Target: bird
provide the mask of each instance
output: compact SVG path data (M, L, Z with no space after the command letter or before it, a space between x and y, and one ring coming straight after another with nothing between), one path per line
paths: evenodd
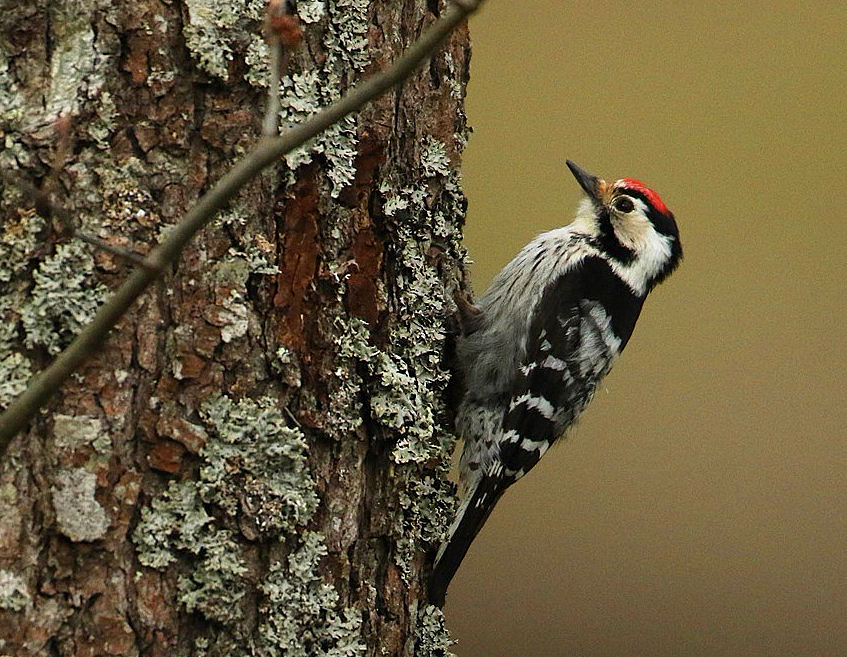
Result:
M572 223L538 235L502 269L475 305L460 294L455 295L457 310L453 377L458 381L459 399L455 414L456 435L465 442L460 461L460 504L454 520L436 556L429 582L429 602L443 607L449 585L473 541L506 489L531 470L550 447L572 427L630 338L647 295L676 269L682 258L682 247L675 218L656 192L637 180L625 178L609 183L567 160L568 167L584 193Z

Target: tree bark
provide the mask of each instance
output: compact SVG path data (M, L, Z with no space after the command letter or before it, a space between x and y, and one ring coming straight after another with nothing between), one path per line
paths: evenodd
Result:
M0 655L441 655L450 647L440 612L424 602L428 560L453 512L453 494L444 472L453 446L443 353L451 294L463 281L462 227L465 204L457 171L467 131L463 110L470 50L465 27L434 55L428 67L348 121L336 126L252 184L187 250L180 262L131 309L102 348L22 436L17 436L0 467ZM54 2L7 3L0 15L0 131L4 140L0 167L52 194L79 228L125 250L144 253L259 136L267 86L267 52L261 36L263 1L82 0ZM4 180L0 214L0 409L67 343L131 267L119 257L81 243L57 219L39 215L27 194ZM304 41L291 52L282 86L282 127L301 120L388 63L437 18L438 3L353 0L300 0L297 5Z

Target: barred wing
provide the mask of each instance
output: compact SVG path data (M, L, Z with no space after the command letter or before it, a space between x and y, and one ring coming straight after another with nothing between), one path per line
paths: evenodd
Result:
M545 293L556 296L539 306L550 311L535 318L530 334L526 360L515 381L510 402L503 421L504 434L500 444L500 459L506 474L514 481L526 474L549 448L575 421L590 401L599 382L608 372L622 347L622 339L615 333L611 315L600 300L587 298L574 299L574 292L586 290L583 279L587 272L581 267L564 276Z

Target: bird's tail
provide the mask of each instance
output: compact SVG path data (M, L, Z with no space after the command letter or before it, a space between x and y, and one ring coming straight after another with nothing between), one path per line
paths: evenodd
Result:
M483 476L458 509L456 517L450 528L447 538L441 546L435 560L429 586L429 597L431 604L443 607L448 587L474 539L483 526L504 490L498 477Z

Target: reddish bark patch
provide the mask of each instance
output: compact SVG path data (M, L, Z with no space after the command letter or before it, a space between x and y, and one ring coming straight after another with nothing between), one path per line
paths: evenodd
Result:
M349 277L347 301L350 312L357 317L361 318L373 327L377 326L380 318L380 298L378 284L382 271L383 244L374 233L372 224L368 223L365 227L357 232L352 249L352 254L355 264Z
M197 379L203 372L206 366L206 361L192 353L183 353L178 356L180 366L179 373L179 378L184 380Z
M283 218L282 249L279 266L281 271L277 276L277 289L272 304L283 313L278 343L299 352L305 342L304 331L307 316L316 311L306 300L316 272L319 251L318 234L318 192L315 179L315 167L309 167L291 191L291 197L287 199Z
M193 454L198 454L206 442L205 431L199 426L187 422L184 418L178 417L171 413L161 415L157 423L156 429L159 436L169 438L182 444L187 450Z
M377 170L385 162L385 153L384 142L365 128L362 132L354 165L355 173L353 182L342 190L338 198L339 202L349 207L366 207L368 197L372 191L373 181Z
M148 51L151 45L149 39L134 35L129 38L129 53L126 64L126 68L131 75L132 84L136 86L141 86L146 84L148 76Z
M134 580L137 605L137 611L141 624L141 630L147 643L151 645L151 655L163 656L174 654L172 649L176 642L172 634L172 629L177 627L177 616L169 601L175 593L169 589L163 575L157 572L143 568Z
M182 456L185 450L180 444L168 441L157 444L151 451L148 456L148 464L152 469L172 474L179 474L182 461Z
M109 513L112 520L112 526L110 530L110 539L114 542L115 550L126 537L136 506L137 500L141 485L141 477L138 473L129 471L123 474L113 490L113 499Z

